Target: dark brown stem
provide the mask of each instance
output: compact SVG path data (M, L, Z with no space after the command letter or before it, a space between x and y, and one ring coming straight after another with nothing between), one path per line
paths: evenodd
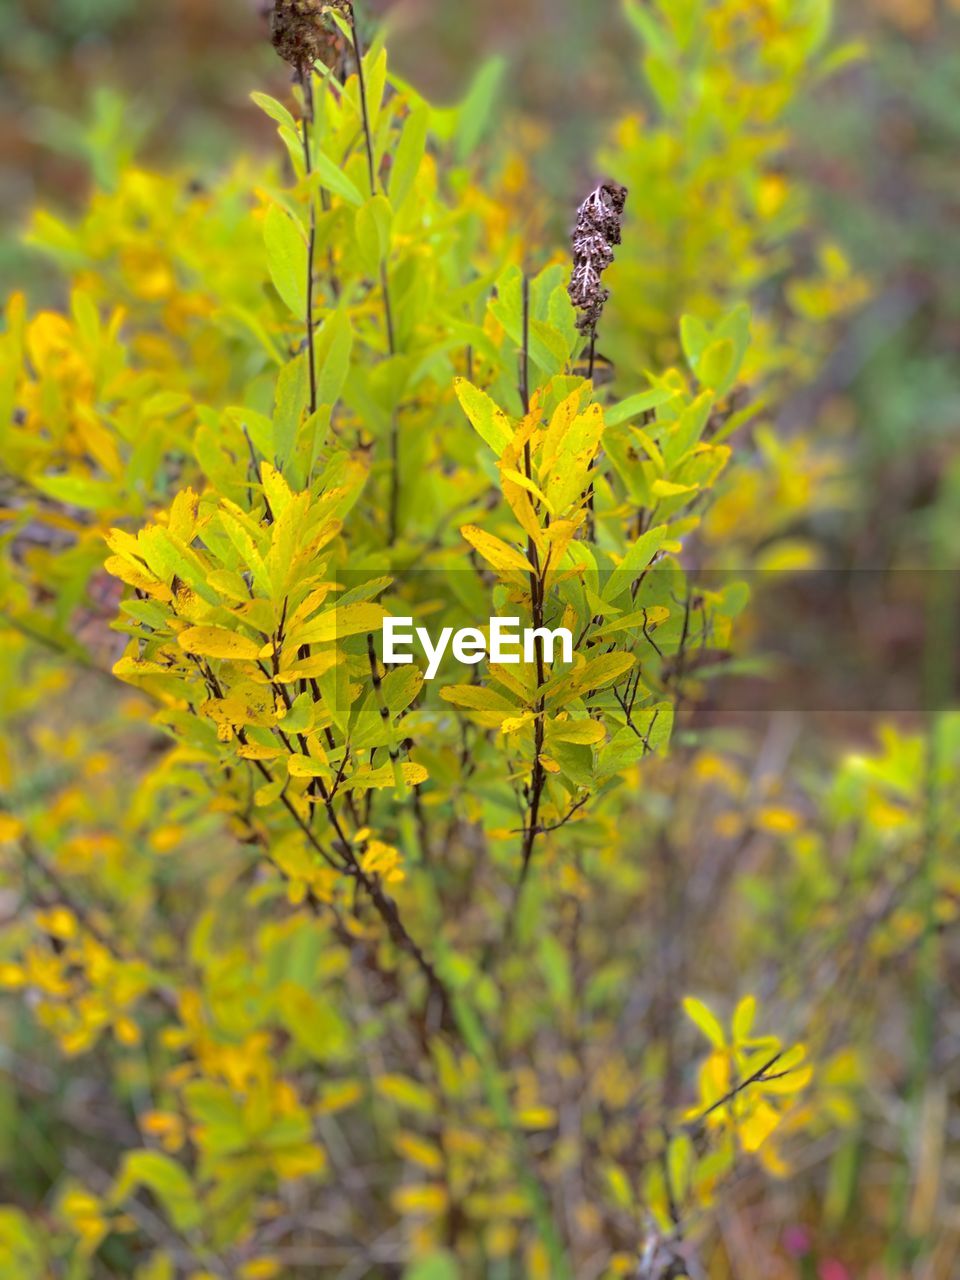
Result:
M587 493L587 509L588 513L586 526L587 540L593 542L595 535L595 487L592 478ZM589 357L587 378L592 382L595 369L596 347L597 327L595 322L591 327L590 334Z
M357 68L358 82L368 173L369 186L371 197L377 195L377 180L374 143L370 122L363 59L363 50L356 19L355 8L351 4L349 12L349 23ZM391 475L388 514L388 539L390 546L395 543L398 532L400 488L399 425L398 414L394 412L391 419L390 436L390 459ZM391 357L396 354L396 339L389 284L388 270L386 260L380 263L380 279L384 311L388 351Z
M338 863L321 843L286 794L280 794L282 803L313 849L333 868L353 878L367 894L386 927L394 944L413 959L425 977L431 994L438 1001L444 1025L450 1025L452 1005L449 993L432 964L404 925L394 902L383 890L376 878L366 874L357 862L351 846L330 806L326 807L342 846L340 851L346 861L346 865ZM255 765L267 781L272 781L272 775L262 761L253 761Z
M314 266L317 226L314 194L310 190L309 197L310 203L306 295L306 337L309 366L310 410L311 415L317 411L317 385L313 305L314 283ZM311 68L300 67L299 77L304 99L303 118L301 124L305 174L308 181L312 172L312 160L309 130L314 118L314 101Z
M405 928L394 903L383 891L377 880L367 875L357 862L350 843L335 817L329 804L327 809L341 843L340 853L345 861L340 863L320 842L284 790L280 795L280 801L314 850L330 868L352 877L368 894L396 946L414 959L427 981L431 995L437 999L444 1026L450 1026L452 1017L452 1001L447 988L422 950ZM222 690L212 668L193 657L205 680L216 696L222 698ZM253 765L269 785L275 780L266 763L254 759ZM248 742L244 729L238 729L236 738L243 746Z
M522 288L522 343L520 373L520 392L524 415L529 414L530 408L529 381L529 335L530 287L529 276L524 272ZM529 446L526 453L529 466Z
M544 704L542 696L538 702L534 731L534 758L528 790L529 810L523 845L519 887L526 882L539 829L539 812L546 776L541 760L544 737ZM530 413L529 372L529 324L530 316L529 277L524 273L522 294L523 314L522 319L521 394L525 415ZM530 574L531 606L534 629L542 628L544 619L544 585L540 570L539 552L534 539L529 536L527 550L532 569ZM537 636L535 647L538 691L545 682L542 637ZM532 463L529 439L524 445L524 466L527 479L532 480Z
M376 195L376 178L374 148L367 101L362 46L357 25L354 5L350 4L349 19L357 70L363 127L368 165L368 175L371 195Z
M388 539L391 546L396 542L399 521L400 485L399 426L397 413L395 409L391 417L390 438L389 444L390 450L390 486L388 516Z
M720 1109L732 1102L741 1092L755 1084L783 1078L790 1072L781 1072L774 1075L768 1074L781 1058L783 1053L778 1052L770 1060L748 1077L742 1080L723 1096L702 1112L685 1126L689 1132L696 1132L706 1119Z

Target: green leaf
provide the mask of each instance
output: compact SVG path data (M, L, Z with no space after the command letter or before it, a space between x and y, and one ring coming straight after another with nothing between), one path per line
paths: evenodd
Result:
M264 223L264 239L271 278L280 296L300 322L306 319L308 254L307 242L298 223L278 205L273 204L267 212Z
M697 316L686 314L681 317L680 328L681 344L690 369L696 373L701 355L710 341L710 332L705 322Z
M271 96L261 92L252 92L250 96L253 102L266 114L280 126L288 128L296 134L299 128L293 116L284 105Z
M680 68L671 57L663 58L648 53L643 63L644 73L662 111L670 117L674 114L684 94L684 80Z
M87 479L85 477L64 474L38 476L33 482L35 487L41 492L64 504L90 510L100 510L110 505L115 496L115 491L112 485Z
M350 178L321 150L313 158L313 171L311 185L323 187L332 193L339 196L353 206L359 208L364 202L364 197Z
M393 213L389 201L380 193L365 201L355 215L355 232L362 265L365 272L372 277L378 276L381 264L388 254Z
M665 27L655 20L646 4L638 0L625 0L625 11L627 17L648 49L664 58L668 58L673 54L672 41Z
M380 44L383 36L381 31L376 37L371 47L364 56L367 105L369 113L371 131L376 135L387 78L387 50Z
M390 180L390 199L394 209L399 210L413 187L425 152L430 111L426 103L421 103L413 108L405 124L393 161Z
M300 733L308 731L312 728L314 717L314 705L310 693L303 693L296 698L288 711L279 723L284 733Z
M648 567L651 561L661 548L667 536L667 525L659 525L648 530L643 534L628 548L619 565L612 573L602 592L602 599L608 603L613 603L626 592L641 572Z
M497 100L507 64L503 57L496 56L484 63L477 73L465 98L459 108L459 118L455 144L457 159L462 162L476 149L490 121L494 105Z
M289 775L293 778L313 778L317 777L328 778L332 776L332 770L329 765L317 759L299 754L295 754L288 757L287 763Z
M605 410L605 422L608 427L615 427L662 405L674 398L675 392L664 388L655 388L649 391L636 394Z
M181 1231L189 1231L198 1227L204 1219L204 1209L193 1182L184 1168L168 1156L158 1151L139 1150L126 1153L111 1196L113 1203L120 1204L141 1186L147 1187L160 1201L174 1226Z
M635 657L632 653L612 652L598 655L566 674L561 675L547 682L543 689L548 702L555 703L554 709L562 707L588 691L597 690L613 683L635 665Z
M309 375L307 358L305 353L284 365L278 377L273 424L273 435L274 453L280 467L290 459L295 449L300 423L309 398Z
M348 1033L345 1023L329 999L318 998L296 983L286 982L280 987L278 1003L281 1022L301 1049L316 1062L325 1063L342 1057L348 1046Z
M680 1134L670 1140L667 1159L670 1187L674 1200L681 1204L685 1202L690 1186L695 1165L695 1154L692 1141L688 1134Z
M700 359L697 372L701 383L722 396L729 390L734 372L736 352L733 341L727 337L710 344L703 353Z
M496 287L496 296L489 304L489 310L502 326L510 340L518 349L522 348L523 334L522 273L517 265L511 265L500 275ZM532 310L528 334L530 360L542 371L551 377L562 371L569 357L566 341L561 333L534 315Z
M338 309L329 315L317 336L316 343L317 377L317 405L335 405L340 396L349 371L354 339L353 331L347 311Z
M603 740L607 734L601 721L590 719L580 720L555 720L547 722L545 738L548 747L557 742L585 745L594 745Z
M0 1280L19 1280L23 1277L41 1276L50 1274L46 1264L44 1242L45 1237L39 1226L35 1227L26 1214L13 1207L0 1207Z
M461 1272L458 1262L452 1254L445 1250L433 1253L410 1265L403 1273L403 1280L461 1280Z

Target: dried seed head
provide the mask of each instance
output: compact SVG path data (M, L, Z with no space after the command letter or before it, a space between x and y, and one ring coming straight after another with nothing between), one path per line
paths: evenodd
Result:
M621 244L623 213L628 192L626 188L613 182L604 182L597 187L580 206L572 239L573 251L573 272L568 291L574 307L579 311L578 328L585 333L595 330L610 292L602 286L602 274L614 261L613 246Z
M337 11L349 18L352 12L350 0L275 0L271 16L271 37L273 45L279 56L297 70L309 67L319 60L326 61L334 36L325 20L328 12Z

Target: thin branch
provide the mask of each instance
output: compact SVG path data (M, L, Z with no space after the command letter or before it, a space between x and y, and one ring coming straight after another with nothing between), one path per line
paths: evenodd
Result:
M361 40L356 19L355 6L351 3L349 7L349 23L356 62L370 194L373 198L377 193L377 179L374 142L370 120ZM392 547L398 535L400 488L399 429L398 413L395 409L391 418L389 447L391 476L388 509L388 542ZM391 357L396 354L397 348L387 263L385 259L380 262L380 280L384 311L388 352Z
M299 77L304 99L303 117L301 122L304 163L310 202L308 246L306 277L306 340L309 365L310 415L317 411L317 381L313 306L314 302L314 269L317 227L315 198L309 184L312 168L310 129L314 121L314 99L311 67L300 66Z
M739 1082L726 1094L686 1124L684 1128L691 1132L697 1131L708 1117L731 1102L742 1092L753 1085L783 1078L792 1073L784 1071L774 1075L767 1074L783 1056L782 1052L778 1052L764 1065L749 1076Z
M544 701L539 697L534 728L534 758L528 791L529 811L523 845L518 895L528 876L539 828L539 811L546 780L546 773L541 760L544 742ZM529 360L530 284L528 275L524 274L522 300L521 394L525 416L530 413L529 372ZM528 538L528 557L532 566L530 575L531 607L534 629L542 629L544 622L544 577L541 573L538 548L532 536ZM535 646L537 690L541 690L545 682L542 638L537 635ZM524 446L524 466L527 479L532 480L532 461L529 437Z

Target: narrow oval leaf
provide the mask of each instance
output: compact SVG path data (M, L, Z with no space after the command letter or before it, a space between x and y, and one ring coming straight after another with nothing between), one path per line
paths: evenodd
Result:
M269 269L272 281L280 296L299 321L306 318L308 254L307 244L301 229L281 207L275 204L268 209L265 219L263 231Z
M471 424L484 441L490 446L499 458L513 438L513 430L506 415L486 393L464 378L457 378L453 385L459 401Z
M181 648L186 652L202 656L230 660L256 661L259 655L260 647L255 641L228 629L214 626L194 626L179 633L178 640Z

